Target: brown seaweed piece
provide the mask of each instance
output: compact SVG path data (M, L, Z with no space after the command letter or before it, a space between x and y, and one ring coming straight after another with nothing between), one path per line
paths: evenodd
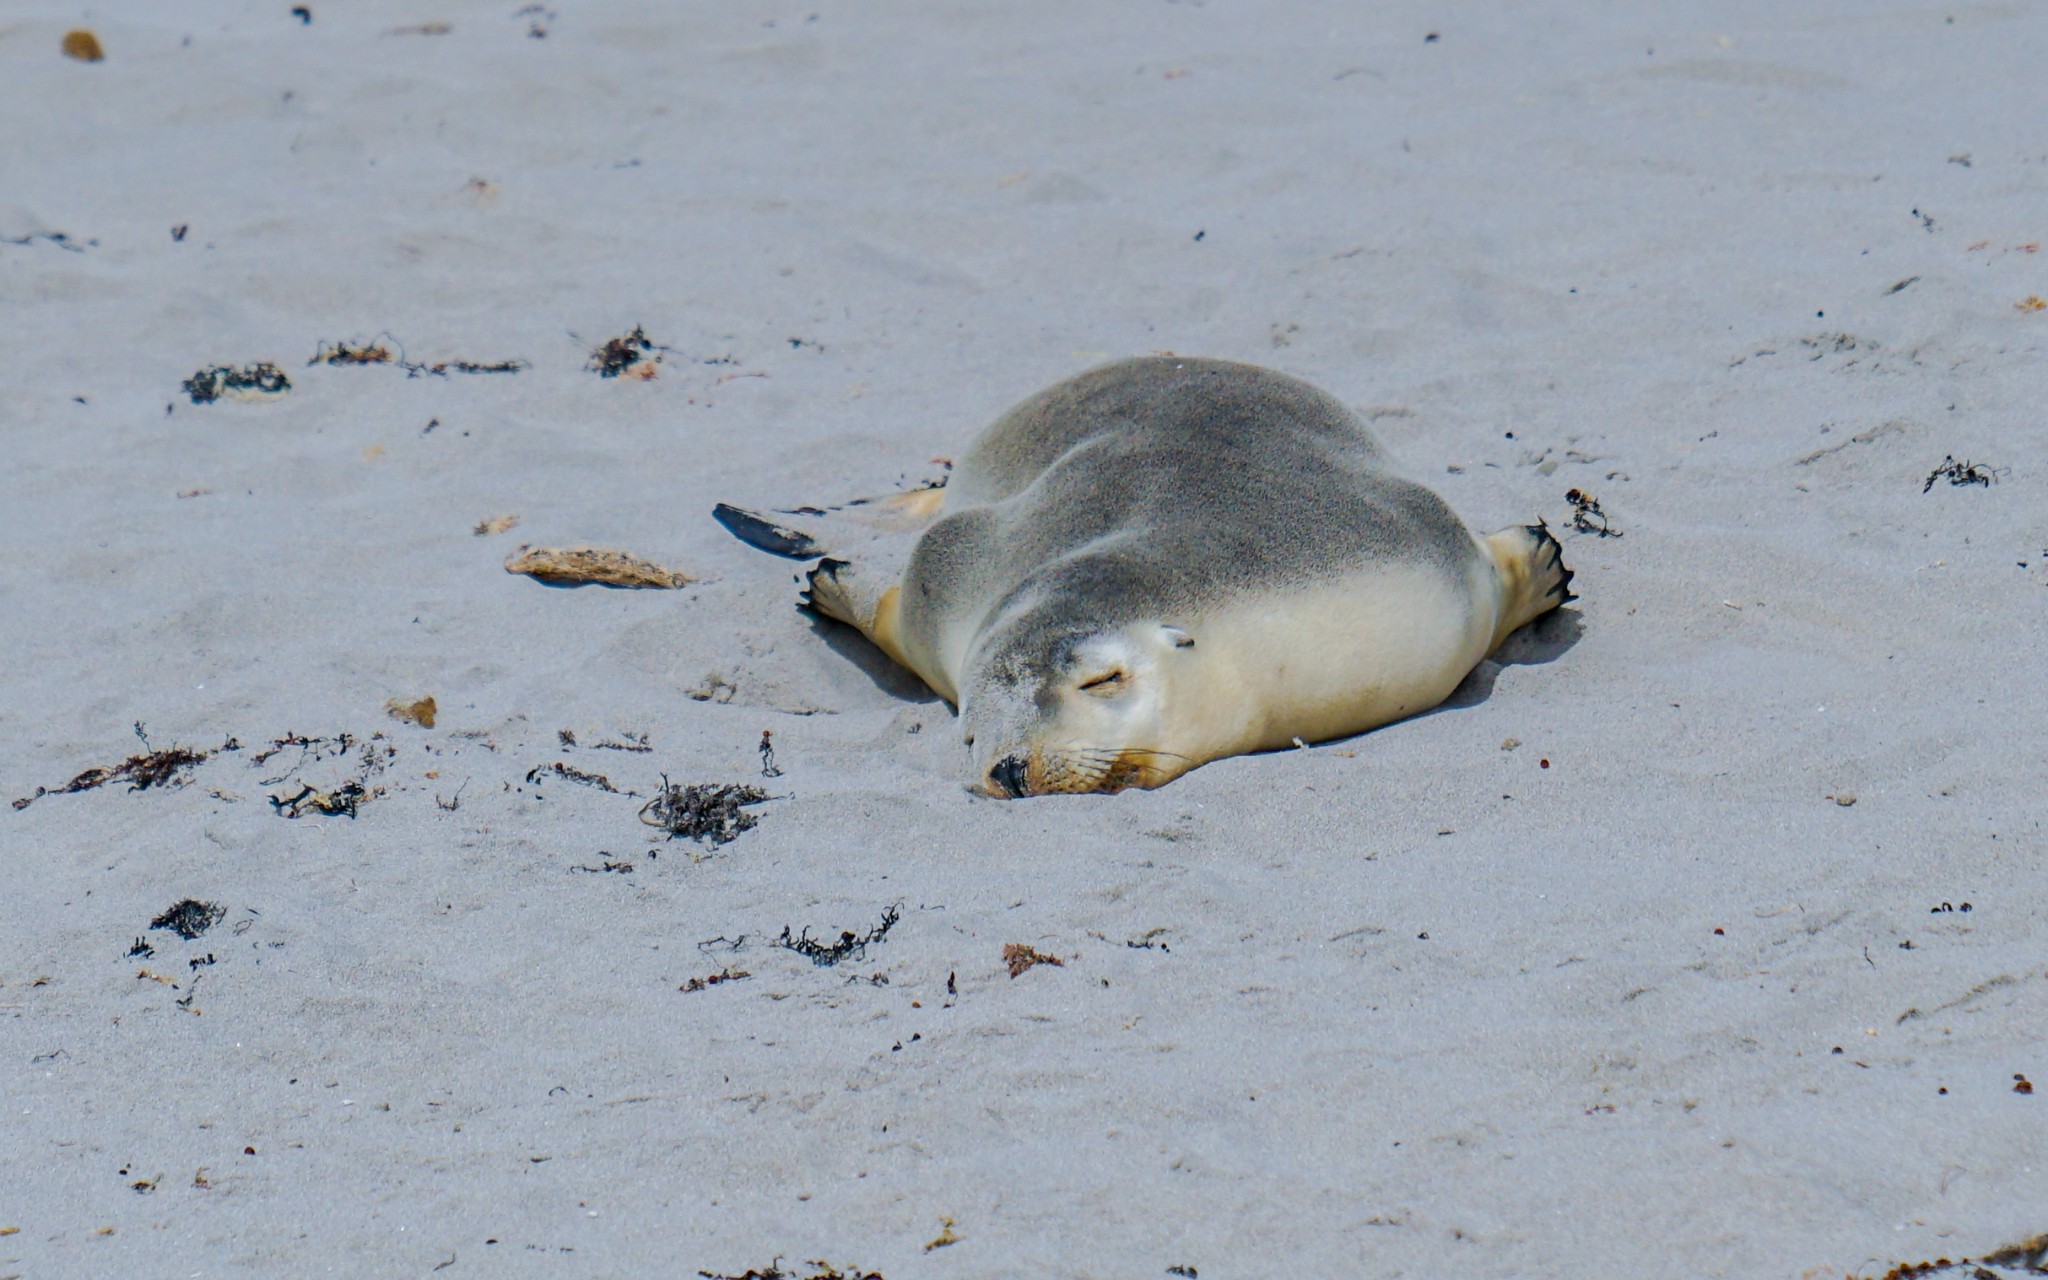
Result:
M145 750L114 766L97 766L84 771L58 789L39 787L33 795L12 801L13 809L20 810L46 795L79 793L114 783L127 783L129 791L142 791L156 787L175 788L186 783L185 771L205 761L214 753L178 746L160 750L150 748L142 724L138 721L133 728ZM218 750L239 750L239 743L231 738Z
M1063 968L1064 961L1055 956L1040 952L1027 944L1008 943L1004 945L1002 955L1010 978L1014 979L1036 965L1044 964Z
M684 992L698 992L723 983L744 980L751 977L750 971L728 967L704 977L692 977L677 989Z
M529 576L551 585L599 584L616 587L672 589L696 581L692 576L617 550L592 547L553 548L523 546L504 564L507 572Z

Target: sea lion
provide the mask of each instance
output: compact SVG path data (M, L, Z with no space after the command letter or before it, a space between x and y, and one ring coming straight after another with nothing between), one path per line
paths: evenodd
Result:
M1334 398L1298 379L1247 363L1152 356L1093 368L1023 401L978 435L945 486L899 495L891 504L907 517L934 517L907 555L823 556L809 574L803 606L852 626L957 708L975 787L997 797L1157 786L1218 757L1352 735L1435 706L1515 629L1573 597L1558 542L1541 522L1476 537L1436 493L1396 474L1363 420ZM815 538L722 503L714 515L750 545L803 559L826 550Z

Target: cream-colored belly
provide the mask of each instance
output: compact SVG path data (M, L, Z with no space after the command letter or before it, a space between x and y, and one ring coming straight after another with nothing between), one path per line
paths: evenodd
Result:
M1486 653L1497 621L1499 588L1490 562L1475 556L1463 583L1435 572L1393 567L1369 570L1338 583L1259 598L1202 622L1195 630L1203 656L1200 679L1177 685L1172 721L1203 739L1198 752L1207 757L1351 735L1429 709L1448 696Z

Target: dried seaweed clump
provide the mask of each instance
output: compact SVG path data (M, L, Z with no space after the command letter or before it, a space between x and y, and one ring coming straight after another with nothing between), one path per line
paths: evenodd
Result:
M458 360L429 363L407 360L401 349L394 353L395 340L389 343L382 340L387 334L378 339L362 342L322 342L308 365L355 366L390 364L406 371L409 377L418 377L424 374L445 377L452 372L468 374L512 374L530 367L524 359L512 359L489 362Z
M2048 1274L2048 1232L1974 1258L1967 1256L1952 1260L1946 1257L1896 1264L1880 1280L1920 1280L1947 1275L1955 1275L1980 1280L1987 1276L1997 1279L1986 1267L2018 1271L2030 1275Z
M2022 1268L2036 1272L2048 1269L2048 1233L2044 1233L1983 1255L1979 1261L1993 1265Z
M660 360L659 349L644 332L643 327L637 326L629 334L609 339L593 351L586 368L605 378L614 378L628 374L644 380L653 378Z
M78 793L113 783L127 782L129 791L140 791L159 786L176 787L185 784L184 771L208 759L212 753L176 746L161 750L149 749L143 726L139 721L133 727L145 750L115 766L98 766L82 772L62 787L53 789L38 787L33 795L12 801L13 809L21 810L45 795ZM239 750L239 744L230 739L224 750Z
M811 937L808 928L794 937L786 925L775 945L804 956L820 967L832 967L846 959L863 957L868 946L881 942L900 919L900 903L887 909L878 924L861 936L849 930L843 931L838 940L831 944L822 944Z
M1929 492L1937 481L1946 479L1952 487L1971 486L1990 487L2004 472L2004 468L1989 468L1966 461L1959 462L1951 455L1946 455L1943 463L1930 473L1923 486L1923 494Z
M360 804L377 796L380 792L367 789L359 780L347 780L331 791L321 791L303 782L299 792L291 797L270 796L269 800L274 810L285 818L296 819L310 813L326 816L345 816L353 819L358 815Z
M151 920L150 929L155 930L169 930L185 940L194 940L206 932L225 915L225 906L184 898ZM147 944L138 939L138 945L146 948ZM131 949L130 955L138 953Z
M526 575L552 585L572 585L595 584L626 588L674 589L696 580L692 576L619 551L594 547L546 548L523 546L504 564L507 572Z
M880 1272L861 1271L857 1268L845 1270L821 1260L813 1260L805 1265L815 1269L807 1275L781 1268L781 1258L777 1257L765 1268L751 1268L740 1274L717 1273L701 1269L697 1274L705 1280L886 1280Z
M638 797L639 793L618 788L604 775L570 766L558 760L551 765L533 767L524 778L529 785L537 784L544 780L544 775L549 774L611 794Z
M1004 945L1002 955L1010 978L1014 979L1040 963L1063 968L1064 962L1056 956L1040 952L1031 946L1024 944L1011 943Z
M332 366L381 364L392 363L396 358L388 346L379 340L361 343L343 342L321 343L308 365L328 364Z
M742 784L672 784L664 773L660 790L640 811L640 820L666 831L670 838L684 836L716 846L725 844L758 825L758 817L745 811L743 806L765 803L770 797L759 787Z
M749 971L728 966L714 973L701 977L692 977L679 987L680 992L692 993L702 991L716 985L748 979L752 976Z
M268 362L258 362L240 367L218 366L202 369L180 384L195 405L211 403L225 396L234 399L256 401L274 399L290 390L290 380L282 370Z
M1573 506L1572 527L1581 533L1591 533L1603 538L1623 536L1622 532L1611 527L1608 516L1604 513L1598 500L1590 493L1574 487L1566 495L1566 500Z
M505 360L485 362L457 360L419 366L407 365L408 372L415 377L422 371L438 376L445 376L449 371L467 374L515 374L532 366L526 360L515 358Z

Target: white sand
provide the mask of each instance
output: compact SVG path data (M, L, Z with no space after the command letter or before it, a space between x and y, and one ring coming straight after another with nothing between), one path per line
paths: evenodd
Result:
M479 5L215 3L81 8L14 0L0 18L0 236L0 469L0 799L31 794L138 748L242 742L176 788L50 796L0 819L1 1275L657 1276L830 1262L914 1276L1834 1276L1989 1250L2048 1228L2048 1095L2015 1094L2015 1072L2048 1082L2048 916L2044 908L2047 311L2048 160L2040 107L2048 12L2029 5L1006 4ZM708 518L711 504L831 501L916 479L1014 399L1104 358L1164 349L1267 362L1371 409L1396 453L1480 527L1567 514L1566 489L1590 487L1626 536L1567 541L1583 598L1433 714L1332 748L1215 763L1158 792L1000 803L968 797L951 713L850 639L795 612L791 567L740 547ZM764 728L785 771L758 827L699 863L635 821L638 801L526 773L559 760L630 786L752 779ZM359 817L282 819L252 755L280 735L346 732L396 748ZM498 567L520 542L619 546L705 576L679 593L547 589ZM528 359L509 377L304 366L319 344L384 332L417 361ZM191 405L177 386L205 364L275 360L295 384L278 403ZM770 945L781 929L868 930L894 902L903 918L864 958L824 969ZM638 324L673 350L646 383L585 372L591 347ZM193 943L146 926L187 896L228 911ZM1992 487L1920 487L1948 454L2002 469ZM434 694L434 731L387 719L385 700ZM105 62L59 56L76 24L98 31ZM1012 941L1068 961L1006 977ZM650 735L649 755L590 748L623 731ZM737 689L724 704L686 697L714 672ZM731 964L747 981L677 991Z

